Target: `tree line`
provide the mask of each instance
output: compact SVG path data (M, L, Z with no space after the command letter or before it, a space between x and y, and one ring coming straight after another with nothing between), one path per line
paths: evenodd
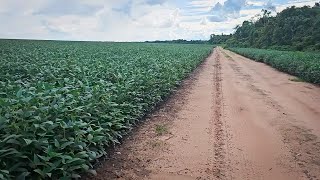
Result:
M178 44L176 43L181 44L208 44L210 43L206 40L189 40L181 39L178 39L174 40L164 40L148 41L144 41L147 43L173 43Z
M306 6L302 7L296 7L294 6L287 8L275 16L271 16L271 12L266 10L262 10L262 14L258 15L256 20L245 21L240 25L235 28L235 33L228 35L219 35L211 34L209 42L212 44L225 44L230 47L243 47L268 48L282 50L314 51L320 50L320 3L316 3L313 7Z

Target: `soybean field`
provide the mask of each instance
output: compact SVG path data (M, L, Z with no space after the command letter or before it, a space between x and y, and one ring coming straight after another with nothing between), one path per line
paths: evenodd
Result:
M26 179L62 179L79 178L84 172L95 174L92 164L98 158L106 154L106 148L118 143L121 138L140 120L175 89L185 77L211 53L212 45L192 45L128 43L88 42L74 42L19 40L0 40L0 47L0 179L11 179L15 178Z

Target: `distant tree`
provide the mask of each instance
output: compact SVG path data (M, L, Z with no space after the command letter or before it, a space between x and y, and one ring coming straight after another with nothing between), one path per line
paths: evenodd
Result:
M192 40L190 41L182 39L179 39L175 40L165 40L161 41L163 40L149 41L144 41L147 43L169 43L184 44L208 44L208 40Z
M230 34L231 35L226 35L222 34L220 35L211 34L210 37L209 43L212 44L223 44L230 38L231 38L232 35Z
M275 16L271 16L271 12L267 10L262 10L260 14L256 16L249 21L244 21L242 24L235 27L235 33L226 37L223 35L210 35L210 43L225 43L229 46L251 47L264 48L278 48L297 50L319 50L320 42L320 3L316 3L314 7L305 6L303 7L297 7L293 6L286 9L279 13Z

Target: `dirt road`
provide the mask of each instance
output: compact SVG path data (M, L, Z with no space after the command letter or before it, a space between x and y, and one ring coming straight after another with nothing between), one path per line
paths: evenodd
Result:
M258 63L217 47L211 56L194 72L170 98L153 113L129 136L125 139L122 145L117 147L108 159L99 166L97 179L195 179L308 179L320 179L320 88L307 83L290 81L293 77L275 70L262 63Z

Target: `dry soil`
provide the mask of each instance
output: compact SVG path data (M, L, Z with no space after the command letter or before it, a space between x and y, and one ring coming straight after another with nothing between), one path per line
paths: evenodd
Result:
M112 152L97 168L98 176L89 179L146 179L165 180L175 179L179 180L198 179L279 179L283 180L304 179L320 179L320 87L308 83L291 81L294 77L278 71L264 64L253 61L221 48L216 48L212 54L187 78L172 96L156 110L147 117L145 121Z

